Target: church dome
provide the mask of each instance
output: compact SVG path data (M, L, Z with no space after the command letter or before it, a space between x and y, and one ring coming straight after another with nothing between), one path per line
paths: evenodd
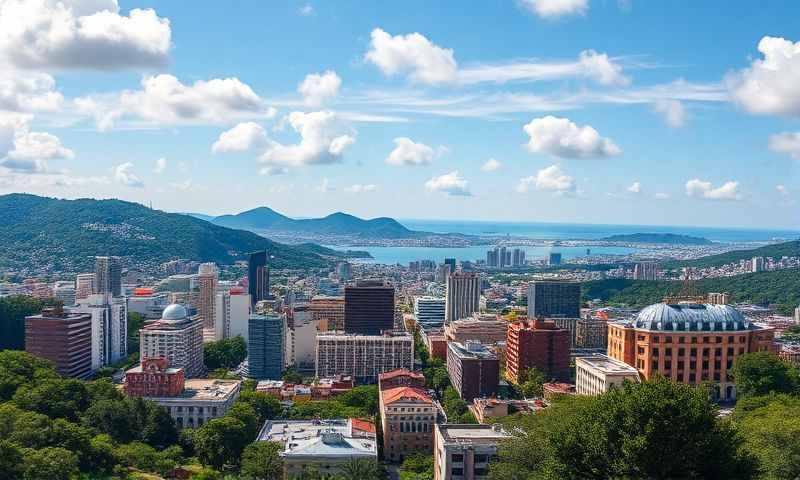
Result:
M185 307L179 304L172 304L165 308L162 314L162 320L173 321L179 321L185 319L188 315Z
M715 332L751 330L752 326L750 321L745 318L739 311L729 305L703 304L690 303L686 304L671 304L660 303L648 306L639 313L634 323L634 328L655 331L684 331L688 332L692 331Z

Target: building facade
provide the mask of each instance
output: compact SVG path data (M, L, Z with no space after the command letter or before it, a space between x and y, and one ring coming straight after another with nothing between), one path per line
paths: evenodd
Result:
M386 330L390 331L394 329L395 310L395 289L386 280L375 280L360 280L345 287L345 314L344 329L346 333L365 335L379 335Z
M479 311L480 305L480 279L477 273L473 272L453 272L446 277L445 324L471 316L475 312Z
M76 275L75 286L75 293L76 301L87 297L93 293L95 289L95 273L82 273Z
M634 265L633 279L638 280L653 281L657 280L659 272L659 268L658 263L654 262L639 262Z
M92 369L96 370L104 366L116 363L128 356L127 345L127 303L124 297L113 297L108 293L102 294L92 294L78 301L77 305L67 308L70 313L85 313L90 315L92 319Z
M242 287L234 287L227 291L217 292L215 300L215 309L214 336L215 340L219 340L232 337L241 336L247 343L249 333L250 297Z
M121 263L118 257L101 256L95 258L94 287L93 293L108 293L115 297L122 297L122 286Z
M580 395L599 395L606 392L613 387L619 387L626 381L639 382L639 375L637 370L625 363L613 359L605 355L594 355L585 357L579 357L575 358L576 368L576 378L575 383L576 393Z
M444 333L448 342L453 342L464 343L470 340L474 340L484 344L492 344L498 342L505 341L507 336L507 331L509 323L495 314L475 314L470 317L448 323L444 328Z
M353 376L360 383L376 383L379 374L400 368L413 369L414 357L413 337L406 333L389 333L382 335L362 335L335 333L319 333L316 338L316 377L327 377L340 374Z
M25 350L31 355L48 360L54 363L56 371L63 376L77 378L88 378L92 373L92 319L90 314L84 313L72 313L64 311L61 307L44 308L39 315L33 315L25 318Z
M500 370L498 356L477 341L467 341L466 343L450 342L448 346L447 361L447 370L453 387L463 399L469 402L478 397L496 396L498 387Z
M316 358L316 337L318 330L318 323L313 320L313 316L308 303L296 303L286 312L285 347L284 359L287 367L292 366L301 371L314 371Z
M163 358L142 359L139 365L126 371L123 390L126 395L134 397L170 397L179 395L183 392L185 385L184 369L170 367L167 359Z
M204 341L217 341L215 324L216 316L215 312L216 306L216 296L218 281L218 272L215 263L202 263L198 268L198 274L195 281L198 289L197 304L197 314L203 326Z
M434 451L434 480L479 480L487 478L489 463L496 454L500 443L512 437L498 425L463 424L437 424L435 428Z
M576 324L575 343L575 348L601 348L605 349L607 345L607 340L608 322L602 319L590 317L588 318L579 319Z
M285 362L284 354L285 324L283 315L270 312L259 314L251 314L249 318L248 351L248 377L256 379L280 379L284 370Z
M313 321L318 325L321 331L344 331L345 305L345 300L343 296L327 296L319 295L312 298L309 303L309 307L311 312Z
M251 307L260 301L267 300L270 295L270 276L268 264L268 252L264 251L249 253L248 268L248 292L250 296L251 303Z
M576 282L562 281L543 281L537 280L530 283L527 290L528 306L528 319L557 317L580 318L580 284Z
M146 325L139 331L140 339L140 358L165 358L173 368L183 368L187 378L199 377L205 375L205 369L203 361L203 329L201 321L188 317L185 307L174 303L165 309L161 319Z
M438 409L433 400L423 388L408 386L394 386L379 390L379 405L381 416L381 424L383 431L383 447L384 457L392 462L402 462L405 457L412 453L427 453L432 451L434 427L437 419Z
M523 372L532 367L542 372L549 379L570 379L570 349L571 345L570 334L568 330L558 328L553 321L533 320L527 320L513 323L509 325L506 347L506 375L512 382L517 383L521 382Z
M445 304L446 302L444 298L428 296L423 296L414 298L414 314L417 324L425 328L441 327L444 323L445 319Z

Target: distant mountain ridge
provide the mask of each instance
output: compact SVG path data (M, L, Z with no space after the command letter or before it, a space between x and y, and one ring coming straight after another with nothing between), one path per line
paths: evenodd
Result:
M608 236L600 239L606 241L612 241L638 243L664 244L685 245L709 245L714 243L706 238L679 234L667 233L635 233L633 234L621 234Z
M662 264L666 268L693 267L701 268L714 267L737 262L744 260L749 260L755 257L767 257L780 258L784 256L791 257L800 257L800 240L793 240L786 242L778 243L767 245L753 249L741 250L735 250L724 253L703 257L692 260L673 260Z

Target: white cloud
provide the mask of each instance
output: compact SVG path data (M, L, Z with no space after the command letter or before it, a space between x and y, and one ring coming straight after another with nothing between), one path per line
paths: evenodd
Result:
M771 135L769 139L769 149L777 153L787 154L796 160L800 160L800 132L782 132L782 133Z
M167 74L144 77L141 82L142 90L132 91L126 90L117 95L104 95L83 97L75 100L75 104L79 112L94 116L99 129L104 130L112 128L115 122L122 118L140 119L149 124L161 125L190 124L219 124L242 118L270 117L275 115L275 110L267 106L263 100L246 84L235 78L199 80L190 85L183 84L174 76Z
M30 130L28 123L31 117L27 115L5 115L0 117L0 166L10 171L25 173L43 173L48 171L47 160L66 159L74 158L74 152L62 145L59 138L46 132L34 132Z
M307 165L335 163L339 161L347 148L356 142L355 138L347 128L340 122L335 113L328 111L307 112L293 112L289 114L288 121L291 126L301 137L299 143L286 145L270 140L265 150L260 157L260 161L269 165L288 167L297 167Z
M654 198L660 200L666 200L671 198L670 194L662 192L659 192L654 194Z
M547 19L553 19L564 16L571 15L584 15L588 9L588 0L520 0L523 6L540 17Z
M342 82L341 78L333 71L328 70L322 74L315 73L307 75L303 81L298 86L298 92L304 97L304 101L307 105L315 107L321 106L327 99L337 96Z
M218 139L212 146L212 153L221 153L242 152L256 150L267 145L267 136L264 128L259 124L252 122L244 122L237 125L221 134Z
M628 192L632 193L637 194L641 193L641 186L640 182L636 181L636 182L632 183L627 189Z
M501 162L493 158L490 158L486 163L485 162L481 168L481 170L488 172L491 172L499 170L502 166Z
M733 99L751 113L779 115L793 117L800 117L800 43L780 38L765 36L759 41L758 48L764 59L754 59L750 66L727 77L727 84Z
M113 175L115 182L119 183L126 186L140 188L144 186L144 184L140 178L133 172L134 165L130 162L127 162L116 166L113 170Z
M522 128L531 137L526 148L533 153L544 153L563 158L579 158L606 157L618 155L622 152L610 139L602 137L592 126L586 126L580 127L568 119L550 116L534 119Z
M679 128L685 125L687 115L685 109L680 101L672 99L665 99L663 100L659 100L654 103L654 111L662 115L667 125L672 128Z
M171 42L170 20L159 17L153 9L132 9L128 15L121 15L116 1L91 2L58 2L50 0L4 0L0 5L0 56L7 62L20 68L41 69L70 69L77 68L111 70L135 67L163 66L167 61Z
M696 178L686 182L685 188L687 196L706 199L717 200L741 200L742 196L739 190L739 183L735 181L727 181L722 185L715 188L711 182L701 180Z
M365 193L377 191L378 186L374 184L354 184L343 189L349 193Z
M548 191L552 191L560 195L571 195L576 193L576 186L573 178L565 174L556 163L538 171L536 175L522 178L518 184L517 191L521 193L526 193L532 186L537 190Z
M313 6L310 4L306 4L298 8L298 13L302 16L310 16L314 14L315 12Z
M326 177L327 178L323 178L320 184L313 189L316 191L325 194L333 189L330 185L329 179Z
M154 173L159 174L163 173L165 170L167 166L167 162L166 158L162 157L156 160L156 164L154 168Z
M365 60L375 64L386 76L393 76L397 74L408 74L410 79L414 82L436 85L454 81L457 76L457 63L453 54L453 50L440 47L436 45L419 33L392 36L380 28L375 28L371 34L371 48L365 55Z
M406 137L399 137L394 139L395 147L390 153L385 162L390 165L399 166L420 166L430 164L435 156L434 149L429 146L422 143L417 143Z
M433 192L436 191L444 193L451 196L471 196L468 182L464 178L460 176L458 171L452 171L452 172L435 177L432 178L425 183L426 189Z
M55 81L53 77L44 73L17 70L6 66L0 69L0 110L5 110L18 112L39 111L53 112L59 109L63 102L63 95L55 90Z

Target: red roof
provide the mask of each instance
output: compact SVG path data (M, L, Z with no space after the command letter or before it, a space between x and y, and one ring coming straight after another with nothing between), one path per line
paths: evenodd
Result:
M424 379L424 375L420 372L414 372L407 369L398 369L379 374L379 380L386 380L402 376L406 376L419 379Z
M381 392L384 404L387 405L395 402L401 399L407 398L412 399L417 399L427 403L432 403L431 397L421 388L402 386L389 389Z
M376 433L376 428L374 423L368 421L355 418L351 418L350 420L353 430L356 430L374 434Z

